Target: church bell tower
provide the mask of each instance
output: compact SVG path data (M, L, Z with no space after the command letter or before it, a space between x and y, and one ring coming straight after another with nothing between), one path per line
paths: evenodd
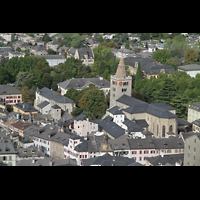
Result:
M129 96L131 96L132 82L132 78L131 76L127 76L124 62L123 55L124 54L122 54L117 70L115 75L111 75L110 82L110 108L116 105L116 100L120 98L121 96L125 94Z

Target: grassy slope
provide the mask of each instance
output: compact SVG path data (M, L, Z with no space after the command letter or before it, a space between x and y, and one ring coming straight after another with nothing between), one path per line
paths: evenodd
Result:
M87 36L87 34L79 36L79 34L77 33L57 33L59 34L63 34L61 35L73 38L73 42L72 40L71 45L72 45L76 44L78 40L85 39ZM57 35L53 35L55 36L51 37L52 39Z

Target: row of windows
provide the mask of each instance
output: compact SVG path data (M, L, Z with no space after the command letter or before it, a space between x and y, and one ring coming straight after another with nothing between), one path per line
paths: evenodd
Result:
M12 160L12 156L1 156L0 159L0 161L9 161L7 160L11 161Z
M151 150L144 150L143 153L146 154L159 153L159 150L155 150L157 151L153 150L149 151ZM184 149L178 149L180 150L176 149L175 148L175 153L176 153L180 152L178 153L184 152ZM170 149L166 150L163 150L164 153L172 153L172 150ZM132 154L137 154L137 151L132 151ZM138 152L140 153L138 154L142 154L142 150Z
M85 157L84 156L84 155L80 155L80 158L88 158L87 157L87 156L86 154Z
M120 84L124 86L129 85L129 82L120 82ZM117 81L112 81L113 85L117 85Z

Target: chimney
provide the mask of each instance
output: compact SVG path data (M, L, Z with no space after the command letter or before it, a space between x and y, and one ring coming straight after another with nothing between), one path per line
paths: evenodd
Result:
M58 93L56 94L61 95L61 89L60 86L57 90Z

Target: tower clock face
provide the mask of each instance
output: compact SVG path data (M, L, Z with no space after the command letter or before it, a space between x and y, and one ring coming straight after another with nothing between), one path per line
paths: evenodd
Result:
M119 85L122 86L123 85L122 82L119 82Z

